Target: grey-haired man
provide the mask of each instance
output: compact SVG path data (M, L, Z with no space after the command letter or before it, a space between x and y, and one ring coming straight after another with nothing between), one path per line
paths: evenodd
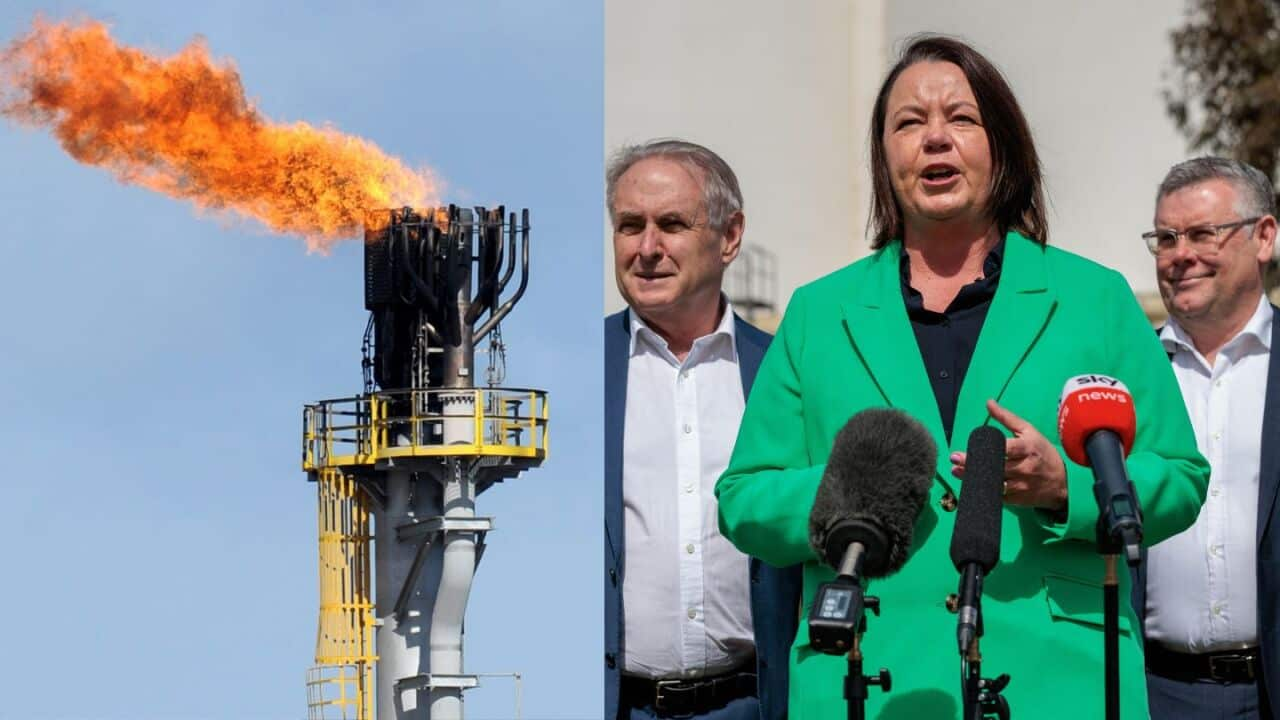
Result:
M737 318L720 288L725 270L738 253L744 228L741 193L734 173L718 155L697 144L667 139L621 149L607 171L607 188L617 283L629 309L605 319L606 463L606 720L646 720L675 717L715 720L779 720L786 716L789 646L796 636L800 585L799 568L780 570L746 557L719 534L714 484L728 462L751 383L770 337Z
M1280 522L1275 521L1277 489L1280 485L1280 365L1275 344L1280 338L1280 320L1263 292L1263 269L1273 256L1277 227L1274 193L1269 179L1255 168L1234 160L1208 157L1181 162L1169 171L1158 191L1154 230L1143 235L1155 258L1158 286L1171 318L1161 333L1196 433L1198 448L1212 467L1208 495L1194 526L1150 549L1146 565L1145 634L1151 715L1156 719L1273 718L1269 702L1280 686Z

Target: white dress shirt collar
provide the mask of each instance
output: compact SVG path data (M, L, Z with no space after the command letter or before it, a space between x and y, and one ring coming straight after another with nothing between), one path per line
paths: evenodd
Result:
M633 309L627 308L630 327L630 338L629 357L634 357L642 352L653 352L664 358L669 363L677 367L682 364L670 350L667 340L654 331ZM737 363L736 329L734 310L730 301L722 293L721 298L723 312L717 327L710 333L695 340L686 361L697 361L697 355L710 350L718 341L727 342L728 350L727 359Z

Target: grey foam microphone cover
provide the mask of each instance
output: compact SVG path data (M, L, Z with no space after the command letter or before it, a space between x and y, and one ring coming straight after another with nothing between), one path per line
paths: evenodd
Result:
M880 577L897 571L905 562L911 543L915 521L924 506L936 469L937 447L922 424L901 410L885 408L863 410L854 415L836 436L810 515L810 543L817 553L834 565L827 552L829 535L839 523L847 527L849 521L877 528L889 542L881 553L865 558L864 577Z

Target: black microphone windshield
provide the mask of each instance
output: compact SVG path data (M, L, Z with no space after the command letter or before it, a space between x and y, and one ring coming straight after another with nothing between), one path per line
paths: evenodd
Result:
M1006 439L1001 431L991 426L982 426L975 429L969 437L963 478L950 550L950 556L957 569L962 571L967 564L976 563L987 574L999 560L1003 502L1003 486Z
M854 415L836 436L810 515L810 542L815 551L833 567L839 566L844 548L852 541L861 542L867 549L862 570L863 578L882 577L897 571L905 563L916 519L923 507L936 469L937 449L928 431L919 422L900 410L878 408L865 410Z

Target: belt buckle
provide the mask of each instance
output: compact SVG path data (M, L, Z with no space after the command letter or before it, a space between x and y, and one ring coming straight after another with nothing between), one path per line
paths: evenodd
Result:
M1249 681L1255 680L1254 657L1247 655L1230 654L1209 657L1209 674L1211 679L1221 682L1233 682L1236 678L1228 674L1231 667L1238 663L1243 664L1245 671L1245 675ZM1218 670L1221 665L1222 670Z
M676 691L685 681L677 679L668 679L655 681L655 689L654 708L656 712L665 713L669 710L664 705L665 701L668 699L664 691ZM694 712L685 708L680 708L684 712L670 713L667 717L676 718L686 718L694 716ZM677 692L670 698L674 701L679 695Z

